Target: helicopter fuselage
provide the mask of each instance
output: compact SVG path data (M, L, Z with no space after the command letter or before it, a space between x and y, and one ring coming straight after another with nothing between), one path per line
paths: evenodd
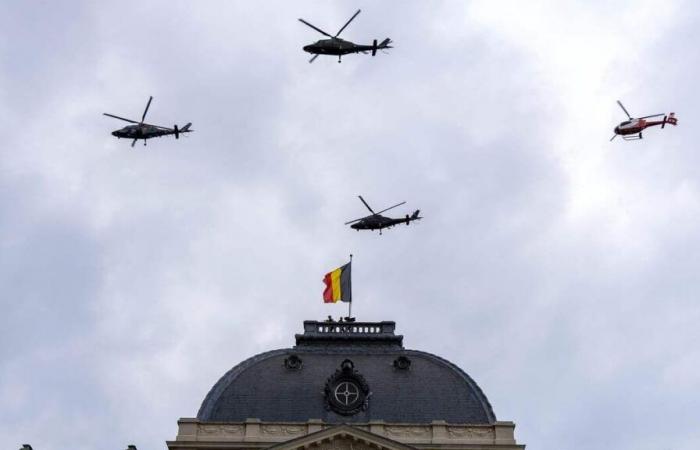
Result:
M418 210L411 216L407 215L403 218L390 218L377 214L365 217L356 223L350 225L351 228L357 230L383 230L381 229L392 227L398 224L404 224L408 225L411 221L422 219L418 215Z
M365 218L356 223L351 225L351 228L358 230L369 230L382 229L405 221L405 219L392 219L384 216L378 215L373 215Z
M174 130L166 130L147 124L137 124L135 125L130 125L114 131L111 134L116 137L120 138L135 139L147 139L166 135L175 134Z
M674 113L670 113L667 117L666 115L663 120L656 120L634 119L624 121L614 128L614 133L618 135L625 136L639 134L646 128L658 125L664 127L666 123L674 125L678 124Z
M373 47L372 45L358 45L348 41L338 38L333 38L329 39L320 40L312 44L304 46L303 50L311 54L332 55L344 55L366 51L372 51Z

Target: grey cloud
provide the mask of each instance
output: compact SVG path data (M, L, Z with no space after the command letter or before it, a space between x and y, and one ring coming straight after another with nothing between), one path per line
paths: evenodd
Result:
M321 276L355 253L353 312L369 320L396 319L407 346L441 354L463 367L483 387L500 419L516 421L518 440L534 447L694 448L698 385L688 374L700 364L696 347L698 223L697 155L693 143L696 8L671 3L652 20L648 3L619 6L614 21L609 6L572 3L552 9L503 7L498 21L480 10L489 4L341 2L330 7L315 3L74 3L70 5L13 4L3 20L2 69L0 117L8 120L0 162L0 298L3 311L0 353L0 447L10 448L28 440L38 449L117 447L161 448L174 436L177 417L194 415L209 387L232 365L257 352L290 345L303 320L345 313L344 307L320 304ZM346 33L357 41L391 36L397 48L375 57L320 58L310 66L300 46L318 37L296 21L297 16L331 29L361 7L364 12ZM156 97L148 117L162 126L193 121L196 132L188 139L158 139L133 149L108 134L122 124L100 115L105 112L138 117L149 95ZM680 119L678 128L650 131L642 143L608 143L609 130L620 117L614 102L618 96L641 115L675 107ZM377 206L408 200L398 213L420 208L426 217L418 226L400 227L379 235L348 230L342 222L364 214L358 193ZM563 62L554 45L536 46L543 35L566 42L590 27L591 52ZM542 28L514 37L506 19L511 16L541 20ZM582 79L561 79L601 65L607 72ZM581 123L582 97L601 101ZM627 33L639 38L620 46L618 37ZM602 35L610 39L607 46L594 39Z

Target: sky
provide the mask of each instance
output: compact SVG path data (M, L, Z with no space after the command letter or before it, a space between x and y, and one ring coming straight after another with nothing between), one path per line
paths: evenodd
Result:
M485 391L499 420L515 421L517 441L535 449L692 450L700 443L700 282L700 160L693 126L697 123L700 7L696 2L396 1L148 1L61 2L8 0L0 17L0 322L0 449L15 449L28 442L37 450L122 449L133 443L141 450L161 449L176 436L178 417L194 417L209 388L233 365L261 351L292 346L304 320L346 314L345 305L323 305L321 277L353 256L353 314L360 320L395 320L406 347L439 354L463 368ZM385 54L319 58L311 65L301 47L322 37L296 20L301 17L332 33L359 8L363 11L341 36L360 44L390 36L396 46ZM177 141L169 136L133 148L109 134L125 124L101 113L139 118L150 95L154 97L147 121L164 126L193 122L194 133ZM367 214L357 194L379 209L406 200L396 216L420 209L423 221L379 233L351 231L344 222ZM648 129L641 142L609 141L614 127L625 118L617 99L635 116L676 111L679 126Z

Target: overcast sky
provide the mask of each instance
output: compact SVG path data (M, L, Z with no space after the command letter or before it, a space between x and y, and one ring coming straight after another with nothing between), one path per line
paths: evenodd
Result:
M500 420L516 421L516 439L534 449L696 450L700 444L700 232L700 155L697 144L700 6L695 2L346 1L158 1L64 2L8 0L0 18L0 448L12 450L27 442L40 450L157 449L176 436L178 417L194 417L209 388L230 368L255 353L291 345L304 320L346 313L345 305L323 305L321 277L353 255L354 314L361 320L395 320L406 347L436 353L458 364L482 386ZM396 46L386 54L319 58L311 65L301 47L321 37L297 21L300 16L333 34L359 7L363 11L342 36L357 43L392 37ZM139 119L149 95L155 96L147 120L165 127L192 121L195 132L186 139L161 138L133 148L109 134L125 123L101 115L105 112ZM366 213L358 194L378 209L406 200L394 213L401 215L420 208L425 219L378 234L351 230L342 224ZM635 116L676 111L680 126L648 129L641 142L609 141L614 126L625 118L617 99Z

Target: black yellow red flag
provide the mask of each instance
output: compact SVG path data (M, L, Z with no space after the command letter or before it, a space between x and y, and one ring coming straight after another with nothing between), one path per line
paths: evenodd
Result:
M324 303L348 302L352 302L351 277L351 262L346 264L326 274L323 280L326 286L323 295Z

